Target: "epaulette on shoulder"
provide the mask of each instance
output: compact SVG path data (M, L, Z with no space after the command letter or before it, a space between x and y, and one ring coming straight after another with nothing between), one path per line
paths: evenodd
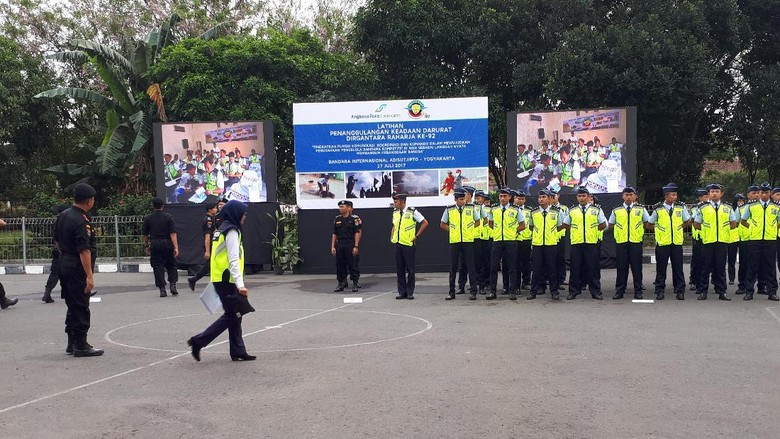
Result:
M575 209L579 207L579 205L571 205L573 206L569 206L568 209L571 210Z
M336 215L335 218L337 220L341 217L343 216L340 214L338 215Z
M748 205L758 203L758 200L751 200L747 202L746 205Z
M413 207L408 207L406 208L410 211L414 211L417 209Z
M541 209L538 205L537 207L531 208L530 212L534 212L539 210Z
M359 218L359 216L355 214L354 214L349 215L353 218Z
M448 204L447 209L451 209L456 207L456 205L454 204L450 205L449 206Z
M556 206L550 206L550 209L557 211L561 211L561 208L560 208Z
M602 206L599 204L595 204L595 203L591 206L598 208L598 209L602 209Z
M780 205L780 202L772 200L771 203L776 205Z

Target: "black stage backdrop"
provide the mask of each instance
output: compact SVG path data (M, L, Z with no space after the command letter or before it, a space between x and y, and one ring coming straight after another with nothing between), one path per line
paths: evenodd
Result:
M274 221L268 214L274 215L279 209L278 203L274 202L250 203L242 235L245 254L245 264L253 267L247 267L246 272L251 273L262 268L263 264L271 264L270 240L274 229ZM198 266L203 263L203 256L204 250L201 223L205 216L205 208L201 205L194 205L181 204L177 205L167 205L164 210L172 215L176 223L179 245L179 266L186 269L190 266Z
M299 238L301 255L304 260L300 272L314 274L335 273L335 260L330 253L330 245L334 219L338 212L337 208L332 210L299 210ZM360 269L362 273L395 273L394 247L390 242L391 219L392 207L386 209L356 209L354 213L360 216L363 222L363 239L360 245ZM449 270L448 235L438 226L445 207L423 207L418 208L429 222L429 226L418 242L416 260L417 272L445 272ZM606 231L601 251L601 267L610 268L615 267L615 246L611 231ZM622 203L621 194L598 194L599 200L607 218L614 207ZM576 204L575 195L563 196L561 202L568 206ZM537 205L534 199L529 205Z

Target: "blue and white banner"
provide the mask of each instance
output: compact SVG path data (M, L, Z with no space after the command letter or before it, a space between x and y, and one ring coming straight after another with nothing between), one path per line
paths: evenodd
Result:
M488 101L486 97L470 98L293 104L298 207L305 209L334 208L340 199L351 199L356 207L387 207L393 192L409 193L408 204L412 206L430 206L453 204L452 191L466 184L484 190L488 188Z

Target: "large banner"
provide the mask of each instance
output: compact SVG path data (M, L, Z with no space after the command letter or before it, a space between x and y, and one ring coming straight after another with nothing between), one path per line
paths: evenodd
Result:
M454 189L467 185L483 190L488 190L488 101L486 97L468 98L294 104L293 108L298 206L303 209L335 208L337 201L344 198L351 199L356 207L388 207L392 192L403 192L409 195L408 203L413 206L435 206L451 204Z

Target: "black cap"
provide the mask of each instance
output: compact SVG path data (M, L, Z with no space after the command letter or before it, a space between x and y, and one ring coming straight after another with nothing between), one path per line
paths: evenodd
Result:
M490 201L492 200L491 196L488 192L484 192L483 195L484 200Z
M634 188L630 186L626 186L622 191L622 193L636 193L635 189Z
M521 190L517 190L519 191L516 191L515 197L525 197L527 196L525 192Z
M776 187L772 189L772 194L780 192L780 187Z
M207 203L205 206L205 208L207 211L213 209L213 208L217 208L217 204L215 203Z
M577 194L585 194L590 195L590 194L589 190L585 187L584 186L580 186L577 190Z
M152 201L152 205L155 209L159 209L161 207L165 205L165 201L162 199L158 197L155 197Z
M553 191L547 189L543 189L539 191L539 195L544 195L550 197L554 196L553 195Z
M678 192L679 188L675 183L669 183L662 187L662 189L664 194L672 192Z
M462 188L464 191L469 193L473 195L474 194L476 190L474 187L470 186L463 186Z
M454 190L453 194L454 198L465 198L466 194L466 192L463 188Z
M353 207L353 202L349 200L341 200L340 202L339 200L338 206L346 205L345 206Z
M503 187L499 190L499 194L506 194L511 195L511 189L507 187Z
M707 191L714 190L722 190L722 186L720 184L716 183L713 183L705 187ZM767 183L767 189L765 190L771 190L771 188ZM763 188L762 186L762 190L764 190Z
M407 201L406 200L408 196L408 195L404 193L395 193L397 194L393 194L392 197L395 200Z
M95 197L96 193L95 189L91 185L84 183L80 183L75 186L73 190L74 194L74 198L78 200L87 200L91 198Z
M753 192L760 191L760 187L758 185L752 184L754 185L749 186L747 190L747 192Z
M476 190L474 194L475 197L480 196L484 197L485 196L485 192L481 190Z
M765 183L762 183L759 189L761 190L759 191L771 191L772 188L768 182L763 182Z
M696 191L696 195L700 197L708 194L708 189L702 188L697 188Z
M734 198L736 199L734 200L743 200L747 198L743 195L744 194L739 193L737 193Z

